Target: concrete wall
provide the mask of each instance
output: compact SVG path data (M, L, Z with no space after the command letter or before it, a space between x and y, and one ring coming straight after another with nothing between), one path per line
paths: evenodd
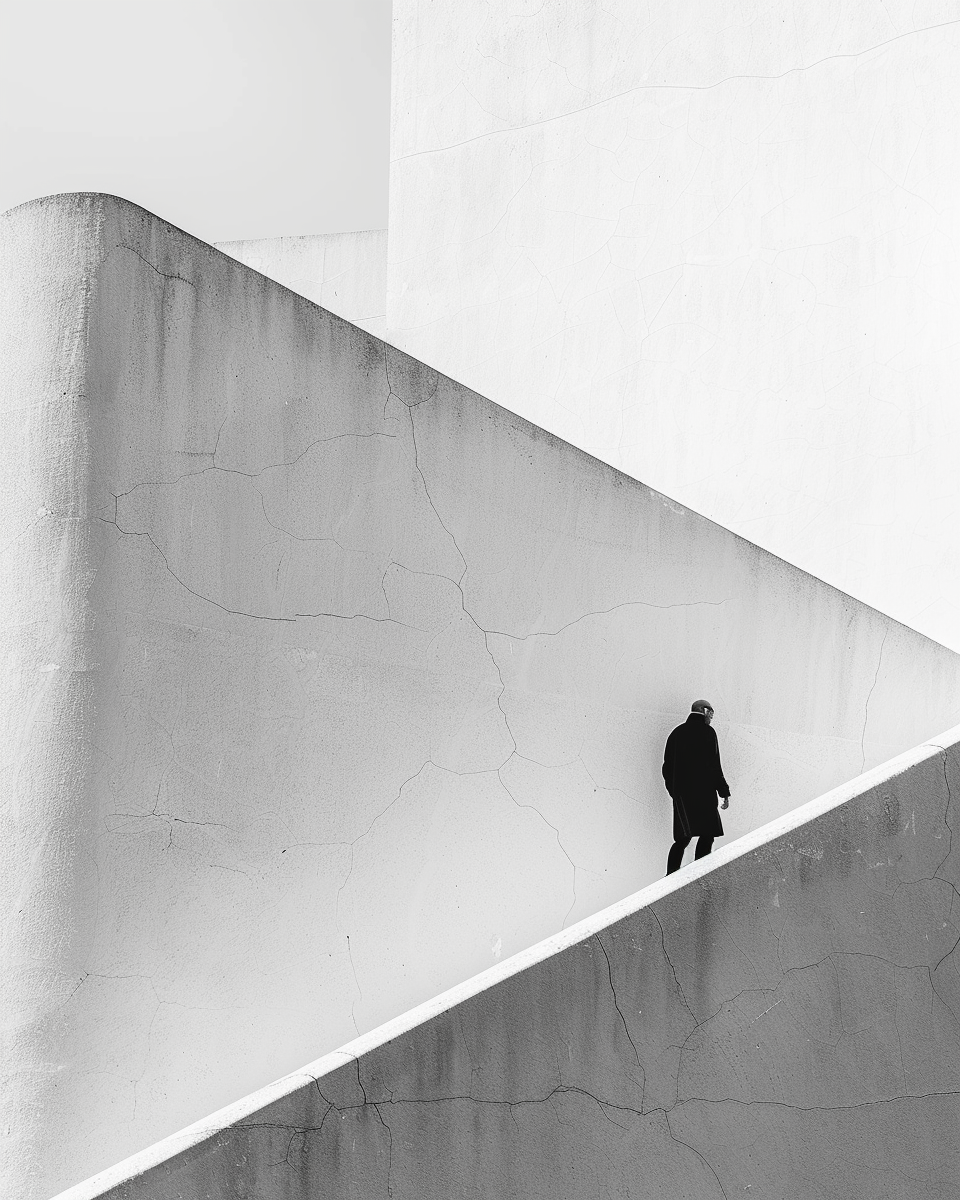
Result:
M66 1194L60 1200L171 1200L281 1195L289 1199L391 1196L398 1200L569 1197L823 1198L941 1200L955 1195L960 1174L960 977L958 973L960 853L951 836L960 819L960 728L926 746L559 936L138 1157Z
M387 231L383 229L332 234L245 240L215 243L218 249L381 338L385 333L387 246Z
M733 797L726 828L731 839L960 719L960 658L501 409L219 252L121 200L90 195L44 199L9 213L2 221L4 485L0 540L12 569L4 574L1 770L13 923L0 978L12 992L2 1048L5 1194L39 1199L225 1104L659 877L670 838L670 808L658 773L664 738L699 694L711 698Z
M631 0L549 0L496 6L481 0L395 0L387 337L395 344L529 419L934 638L960 650L960 477L953 463L960 432L958 340L960 183L956 129L960 104L960 5L954 0L894 0L880 5L774 0L636 4Z

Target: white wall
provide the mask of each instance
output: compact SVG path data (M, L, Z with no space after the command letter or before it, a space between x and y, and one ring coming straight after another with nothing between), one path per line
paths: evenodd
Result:
M220 250L379 337L385 334L387 247L387 231L383 229L353 232L234 241L215 243Z
M728 840L960 720L960 658L529 424L226 256L122 200L82 194L35 202L2 219L2 445L5 666L0 685L5 910L19 914L2 963L4 1194L39 1200L639 888L662 873L672 822L659 771L664 738L700 694L712 699L733 802L726 819Z
M954 0L891 0L882 4L724 0L720 3L544 0L494 5L481 0L395 0L388 322L391 341L544 427L946 644L960 649L958 509L960 259L956 240L960 221L960 5Z

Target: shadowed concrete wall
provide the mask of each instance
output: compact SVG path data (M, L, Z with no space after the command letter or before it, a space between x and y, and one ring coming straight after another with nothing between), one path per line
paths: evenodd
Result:
M706 7L694 0L549 0L496 6L481 0L395 0L387 334L391 342L535 422L945 644L960 649L959 479L953 452L960 439L958 312L960 305L960 170L956 132L960 107L960 5L954 0L890 0L881 5L805 0L718 0Z
M960 1179L960 976L958 972L960 853L951 833L960 823L960 729L935 746L923 747L767 829L561 935L160 1146L71 1192L61 1200L181 1200L185 1197L283 1196L290 1199L388 1196L398 1200L585 1197L816 1198L947 1200Z
M379 337L383 337L385 330L387 247L387 230L377 230L267 239L255 239L215 243L218 249Z
M960 719L960 659L448 380L208 246L121 200L88 195L41 200L2 219L4 502L0 515L6 666L0 690L9 911L3 964L5 1192L43 1198L635 890L662 873L671 812L658 771L664 738L698 694L712 698L734 804L725 820L733 838Z

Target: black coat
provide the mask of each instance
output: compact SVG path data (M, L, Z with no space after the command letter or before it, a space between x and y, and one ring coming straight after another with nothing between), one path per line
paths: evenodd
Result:
M717 736L701 713L690 713L685 723L672 730L666 742L662 772L665 783L674 805L674 841L695 836L715 837L724 835L716 796L729 797L730 791L722 772Z

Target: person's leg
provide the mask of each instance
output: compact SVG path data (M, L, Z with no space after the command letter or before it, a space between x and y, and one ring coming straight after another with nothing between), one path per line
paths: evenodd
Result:
M695 854L695 859L698 860L710 854L712 849L714 838L705 835L698 838Z
M689 843L690 837L676 839L671 847L668 855L666 875L668 875L679 869L682 861L684 851Z

